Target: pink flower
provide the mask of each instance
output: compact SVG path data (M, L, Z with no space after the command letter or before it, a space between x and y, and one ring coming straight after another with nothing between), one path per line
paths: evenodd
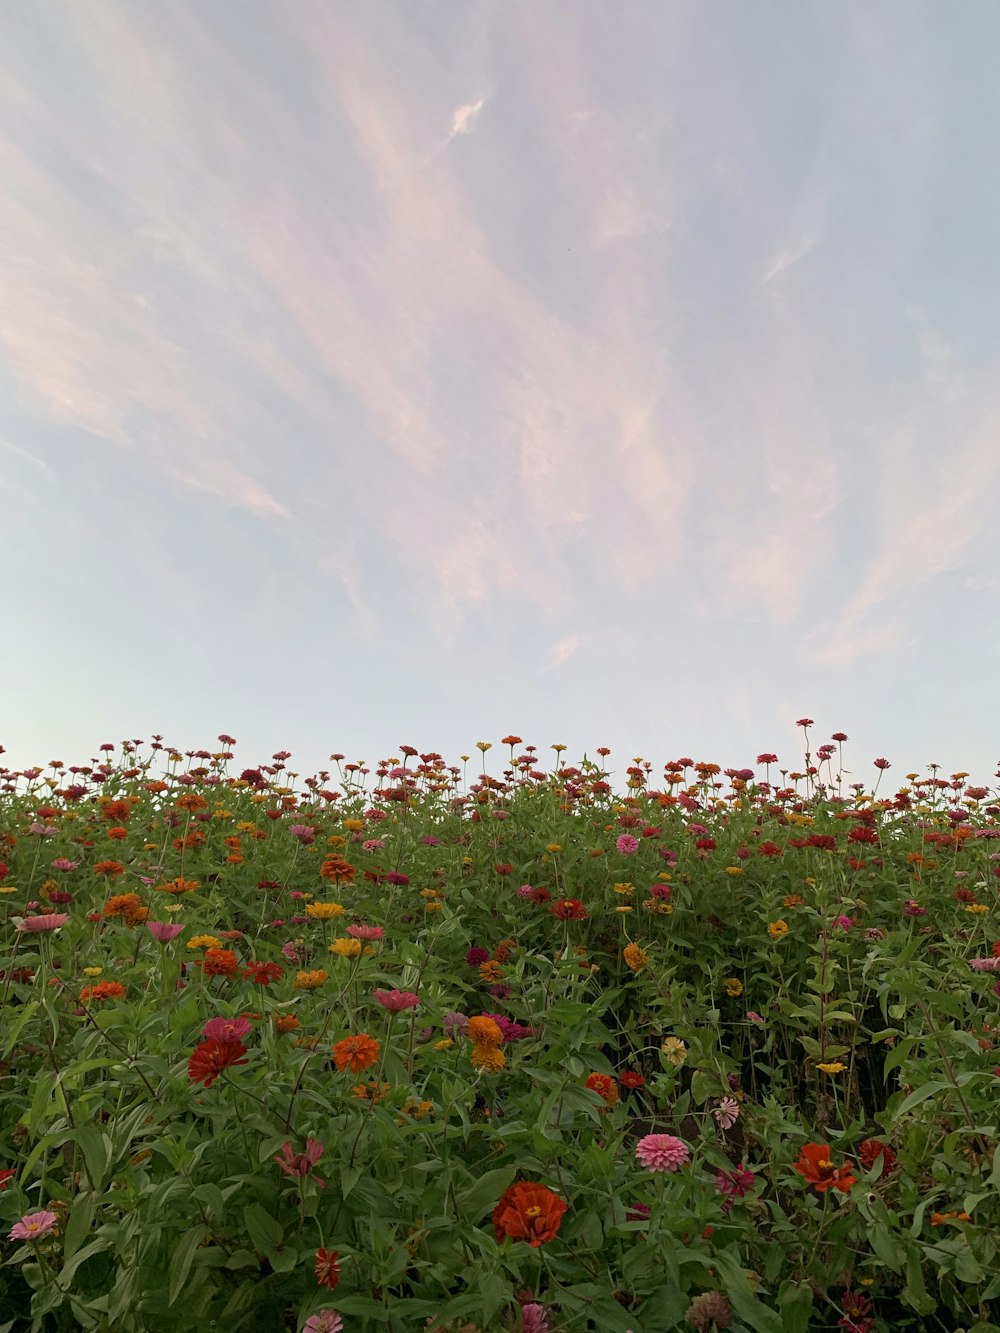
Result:
M354 938L365 941L381 940L385 935L384 928L363 924L349 926L345 932Z
M57 1221L57 1214L50 1211L40 1211L22 1217L12 1228L9 1233L9 1240L34 1240L49 1233Z
M645 1168L654 1172L674 1172L689 1161L690 1153L687 1145L674 1136L663 1134L651 1134L640 1139L636 1149L636 1157Z
M651 886L649 893L652 898L667 901L671 899L671 890L670 886L660 883L656 883Z
M713 1111L713 1115L720 1129L727 1130L735 1124L740 1114L739 1103L733 1098L723 1098Z
M989 972L1000 970L1000 957L990 957L986 958L970 959L970 966L973 970L983 972Z
M79 867L80 862L61 857L55 859L52 863L52 868L56 870L65 872L74 870Z
M332 1309L324 1309L313 1314L303 1325L302 1333L342 1333L343 1327L343 1320L339 1313Z
M716 1176L716 1189L725 1196L726 1200L731 1200L735 1198L742 1198L753 1188L756 1178L753 1172L746 1169L740 1164L733 1172L719 1171Z
M305 1150L297 1155L291 1152L292 1145L288 1141L281 1147L281 1154L273 1159L286 1174L295 1177L308 1176L316 1181L321 1187L325 1186L325 1181L313 1173L312 1169L324 1154L324 1146L310 1136L306 1141Z
M633 855L638 849L640 844L638 839L628 833L623 833L617 838L615 846L619 853L623 855Z
M16 929L21 932L36 933L45 933L59 929L69 918L68 914L50 913L49 914L24 917L16 920Z
M746 1016L747 1020L756 1024L763 1024L764 1020L762 1016L755 1011L747 1011Z
M363 850L368 852L383 849L385 845L384 841L380 839L368 839L363 842L362 845Z
M517 892L518 896L523 899L532 899L534 892L534 888L529 884L523 884L518 887Z
M378 1002L387 1010L391 1012L399 1012L414 1007L419 1004L419 996L415 993L395 989L391 990L377 989L373 993Z
M220 1042L231 1042L240 1041L252 1031L252 1024L248 1019L241 1017L232 1018L216 1017L206 1022L201 1031L201 1036Z
M528 1302L520 1306L521 1326L521 1333L550 1333L551 1327L544 1306L538 1302Z
M850 916L842 915L835 918L834 925L839 927L845 931L851 929L855 924Z
M146 923L148 929L159 942L166 943L173 939L184 930L183 923L176 923L152 921Z
M315 839L315 830L312 826L304 825L291 825L288 829L289 834L297 839L302 845L307 846L312 844Z

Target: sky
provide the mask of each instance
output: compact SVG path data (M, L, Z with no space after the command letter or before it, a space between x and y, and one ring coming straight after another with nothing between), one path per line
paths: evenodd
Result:
M371 762L407 744L456 758L512 731L540 748L563 742L569 759L608 745L612 770L684 756L744 768L763 750L800 769L804 715L814 745L843 730L851 780L872 784L882 755L894 781L934 763L991 785L1000 757L1000 351L999 6L884 0L878 6L759 0L437 0L5 0L0 49L0 525L4 554L0 735L8 767L87 761L102 743L161 734L180 749L213 749L227 732L247 765L288 749L290 769L315 773L334 751Z

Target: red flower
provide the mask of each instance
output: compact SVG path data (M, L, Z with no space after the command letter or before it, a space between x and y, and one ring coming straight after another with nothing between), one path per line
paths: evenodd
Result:
M567 1207L566 1203L545 1186L531 1182L518 1182L508 1188L501 1197L492 1215L496 1239L500 1242L508 1238L515 1240L527 1240L534 1249L555 1238Z
M555 918L562 920L584 920L587 916L587 911L582 901L572 898L565 898L556 902L550 910Z
M246 1056L247 1049L242 1042L224 1042L213 1039L207 1039L196 1046L189 1059L188 1066L189 1077L192 1082L203 1083L206 1088L210 1086L225 1068L248 1063Z
M328 1251L321 1246L316 1253L315 1270L317 1283L332 1290L338 1285L340 1277L339 1256L339 1251Z
M851 1173L851 1164L846 1164L840 1167L835 1167L831 1159L828 1144L805 1144L800 1151L799 1158L791 1165L820 1194L831 1188L847 1194L852 1186L857 1180Z
M17 1175L16 1169L4 1169L0 1171L0 1193L5 1190L10 1180Z
M861 1163L865 1171L871 1171L879 1157L883 1158L882 1175L888 1175L894 1168L897 1158L895 1151L889 1146L877 1140L869 1138L859 1144L858 1155Z
M252 980L256 985L265 986L281 978L285 970L275 962L263 962L252 960L244 972L244 977Z
M619 1075L619 1081L622 1086L631 1089L637 1089L645 1086L645 1080L643 1075L637 1072L627 1071Z

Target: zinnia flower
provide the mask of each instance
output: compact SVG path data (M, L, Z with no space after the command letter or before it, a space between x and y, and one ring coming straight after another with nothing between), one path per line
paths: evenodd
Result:
M390 990L376 989L373 993L376 999L382 1007L391 1012L399 1012L416 1006L420 1003L418 994L397 989Z
M503 1051L496 1045L479 1044L473 1046L470 1055L470 1062L474 1068L491 1073L498 1073L506 1065L506 1057Z
M623 949L623 958L629 968L634 972L641 970L649 961L649 954L635 943L630 943Z
M685 1320L699 1333L709 1333L713 1329L725 1330L732 1327L733 1312L728 1300L720 1291L710 1291L695 1297L685 1313Z
M330 920L342 914L345 910L342 904L331 902L312 902L306 906L306 914L313 919L322 920Z
M671 1135L661 1134L651 1134L640 1139L636 1148L636 1156L643 1167L654 1172L674 1172L690 1160L690 1151L683 1141Z
M743 1168L742 1162L734 1171L719 1171L716 1176L716 1188L724 1196L723 1211L727 1213L732 1209L734 1199L745 1197L754 1186L756 1179L755 1175L752 1171Z
M878 1160L882 1158L882 1176L888 1175L894 1168L897 1158L895 1151L888 1145L874 1139L868 1138L861 1142L858 1149L858 1154L862 1167L867 1171L871 1171Z
M312 1137L307 1137L304 1152L292 1154L292 1146L290 1142L283 1144L279 1155L273 1159L286 1174L295 1177L308 1177L316 1181L320 1187L325 1186L325 1181L313 1173L312 1169L325 1153L324 1145Z
M335 955L352 958L359 956L362 950L362 945L359 939L351 938L342 938L338 937L332 941L328 947L328 951Z
M300 971L297 973L293 988L297 990L310 990L319 988L327 981L329 973L322 969Z
M68 914L51 913L15 919L16 931L30 933L45 933L57 930L70 918Z
M791 1164L819 1194L831 1188L847 1194L852 1186L857 1180L851 1173L851 1164L835 1167L831 1159L829 1145L809 1143L803 1146L797 1160Z
M352 1073L358 1073L370 1067L378 1058L380 1050L379 1043L368 1034L360 1034L342 1039L334 1044L333 1049L334 1060L338 1070L350 1069Z
M10 1240L35 1240L49 1233L58 1221L57 1213L45 1210L23 1216L20 1220L16 1222L8 1234Z
M203 1083L206 1088L210 1087L223 1070L232 1066L247 1064L246 1049L242 1042L220 1041L210 1038L198 1043L188 1060L188 1074L192 1082Z
M321 1246L316 1252L315 1267L316 1280L319 1284L332 1290L337 1286L340 1278L339 1251L328 1251Z
M687 1056L687 1048L684 1042L678 1038L671 1036L665 1039L661 1046L661 1051L668 1062L678 1067L684 1064Z
M275 962L263 962L255 960L251 960L248 967L243 972L244 977L253 981L256 985L265 986L281 978L284 974L284 969Z
M517 1182L508 1188L501 1197L492 1215L492 1220L497 1241L501 1243L506 1239L527 1240L533 1249L555 1238L567 1208L566 1203L544 1185L531 1182Z
M206 976L217 976L232 977L240 967L236 955L230 950L219 948L209 948L198 965L202 968Z
M147 928L156 939L163 944L173 939L184 930L184 925L180 923L172 923L155 921L151 922L146 921Z
M80 993L80 1001L97 1000L123 998L126 992L125 986L121 983L113 981L103 981L91 986L84 986Z
M15 1177L17 1173L16 1169L9 1168L0 1170L0 1193L5 1190L10 1180Z
M619 1101L619 1092L615 1079L606 1074L594 1072L586 1080L585 1086L596 1093L609 1106L613 1106Z
M302 1328L302 1333L341 1333L344 1327L342 1318L338 1312L332 1309L324 1309L315 1313L307 1319Z
M739 1103L733 1098L723 1098L712 1113L720 1129L724 1131L729 1129L736 1123L740 1112Z
M774 939L782 938L788 931L788 925L784 920L780 919L770 923L768 927L768 933Z
M725 984L726 994L731 997L737 997L741 995L744 988L742 982L737 978L729 978Z
M623 855L632 855L637 851L640 845L639 840L627 833L623 833L617 839L615 845L618 852Z
M520 1333L551 1333L551 1327L544 1306L537 1302L528 1302L520 1305Z
M476 1045L490 1045L499 1046L504 1040L503 1030L494 1019L485 1015L480 1015L467 1020L464 1027L464 1034ZM447 1018L444 1026L448 1029Z
M207 1021L201 1031L201 1036L220 1042L229 1042L240 1041L252 1032L252 1025L249 1019L242 1016L232 1018L215 1017Z
M383 939L385 933L383 928L376 926L371 926L363 924L349 926L346 933L356 939L362 941L374 941Z
M587 911L581 900L572 898L565 898L556 902L550 910L553 916L561 920L584 920L587 916Z

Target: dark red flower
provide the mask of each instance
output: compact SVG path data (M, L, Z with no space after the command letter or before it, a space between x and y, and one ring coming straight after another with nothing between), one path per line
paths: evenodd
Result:
M550 910L554 917L561 920L584 920L587 916L587 911L582 901L574 898L565 898L556 902Z
M645 1080L643 1075L637 1072L627 1071L619 1074L619 1081L622 1086L631 1089L641 1088L645 1086Z
M0 1192L5 1190L10 1180L15 1177L17 1173L16 1169L4 1169L0 1171Z
M339 1251L328 1251L321 1246L316 1253L315 1270L317 1283L332 1290L338 1285L340 1277Z
M894 1150L888 1145L874 1139L869 1138L861 1142L858 1151L860 1161L865 1171L871 1171L879 1157L883 1158L882 1175L888 1175L896 1165L897 1156Z
M244 972L244 977L253 981L256 985L265 986L281 978L284 974L284 969L275 962L261 962L252 960Z
M208 1038L197 1045L189 1058L188 1067L189 1078L196 1083L203 1083L207 1089L227 1067L249 1063L246 1057L247 1049L242 1042L224 1042Z

